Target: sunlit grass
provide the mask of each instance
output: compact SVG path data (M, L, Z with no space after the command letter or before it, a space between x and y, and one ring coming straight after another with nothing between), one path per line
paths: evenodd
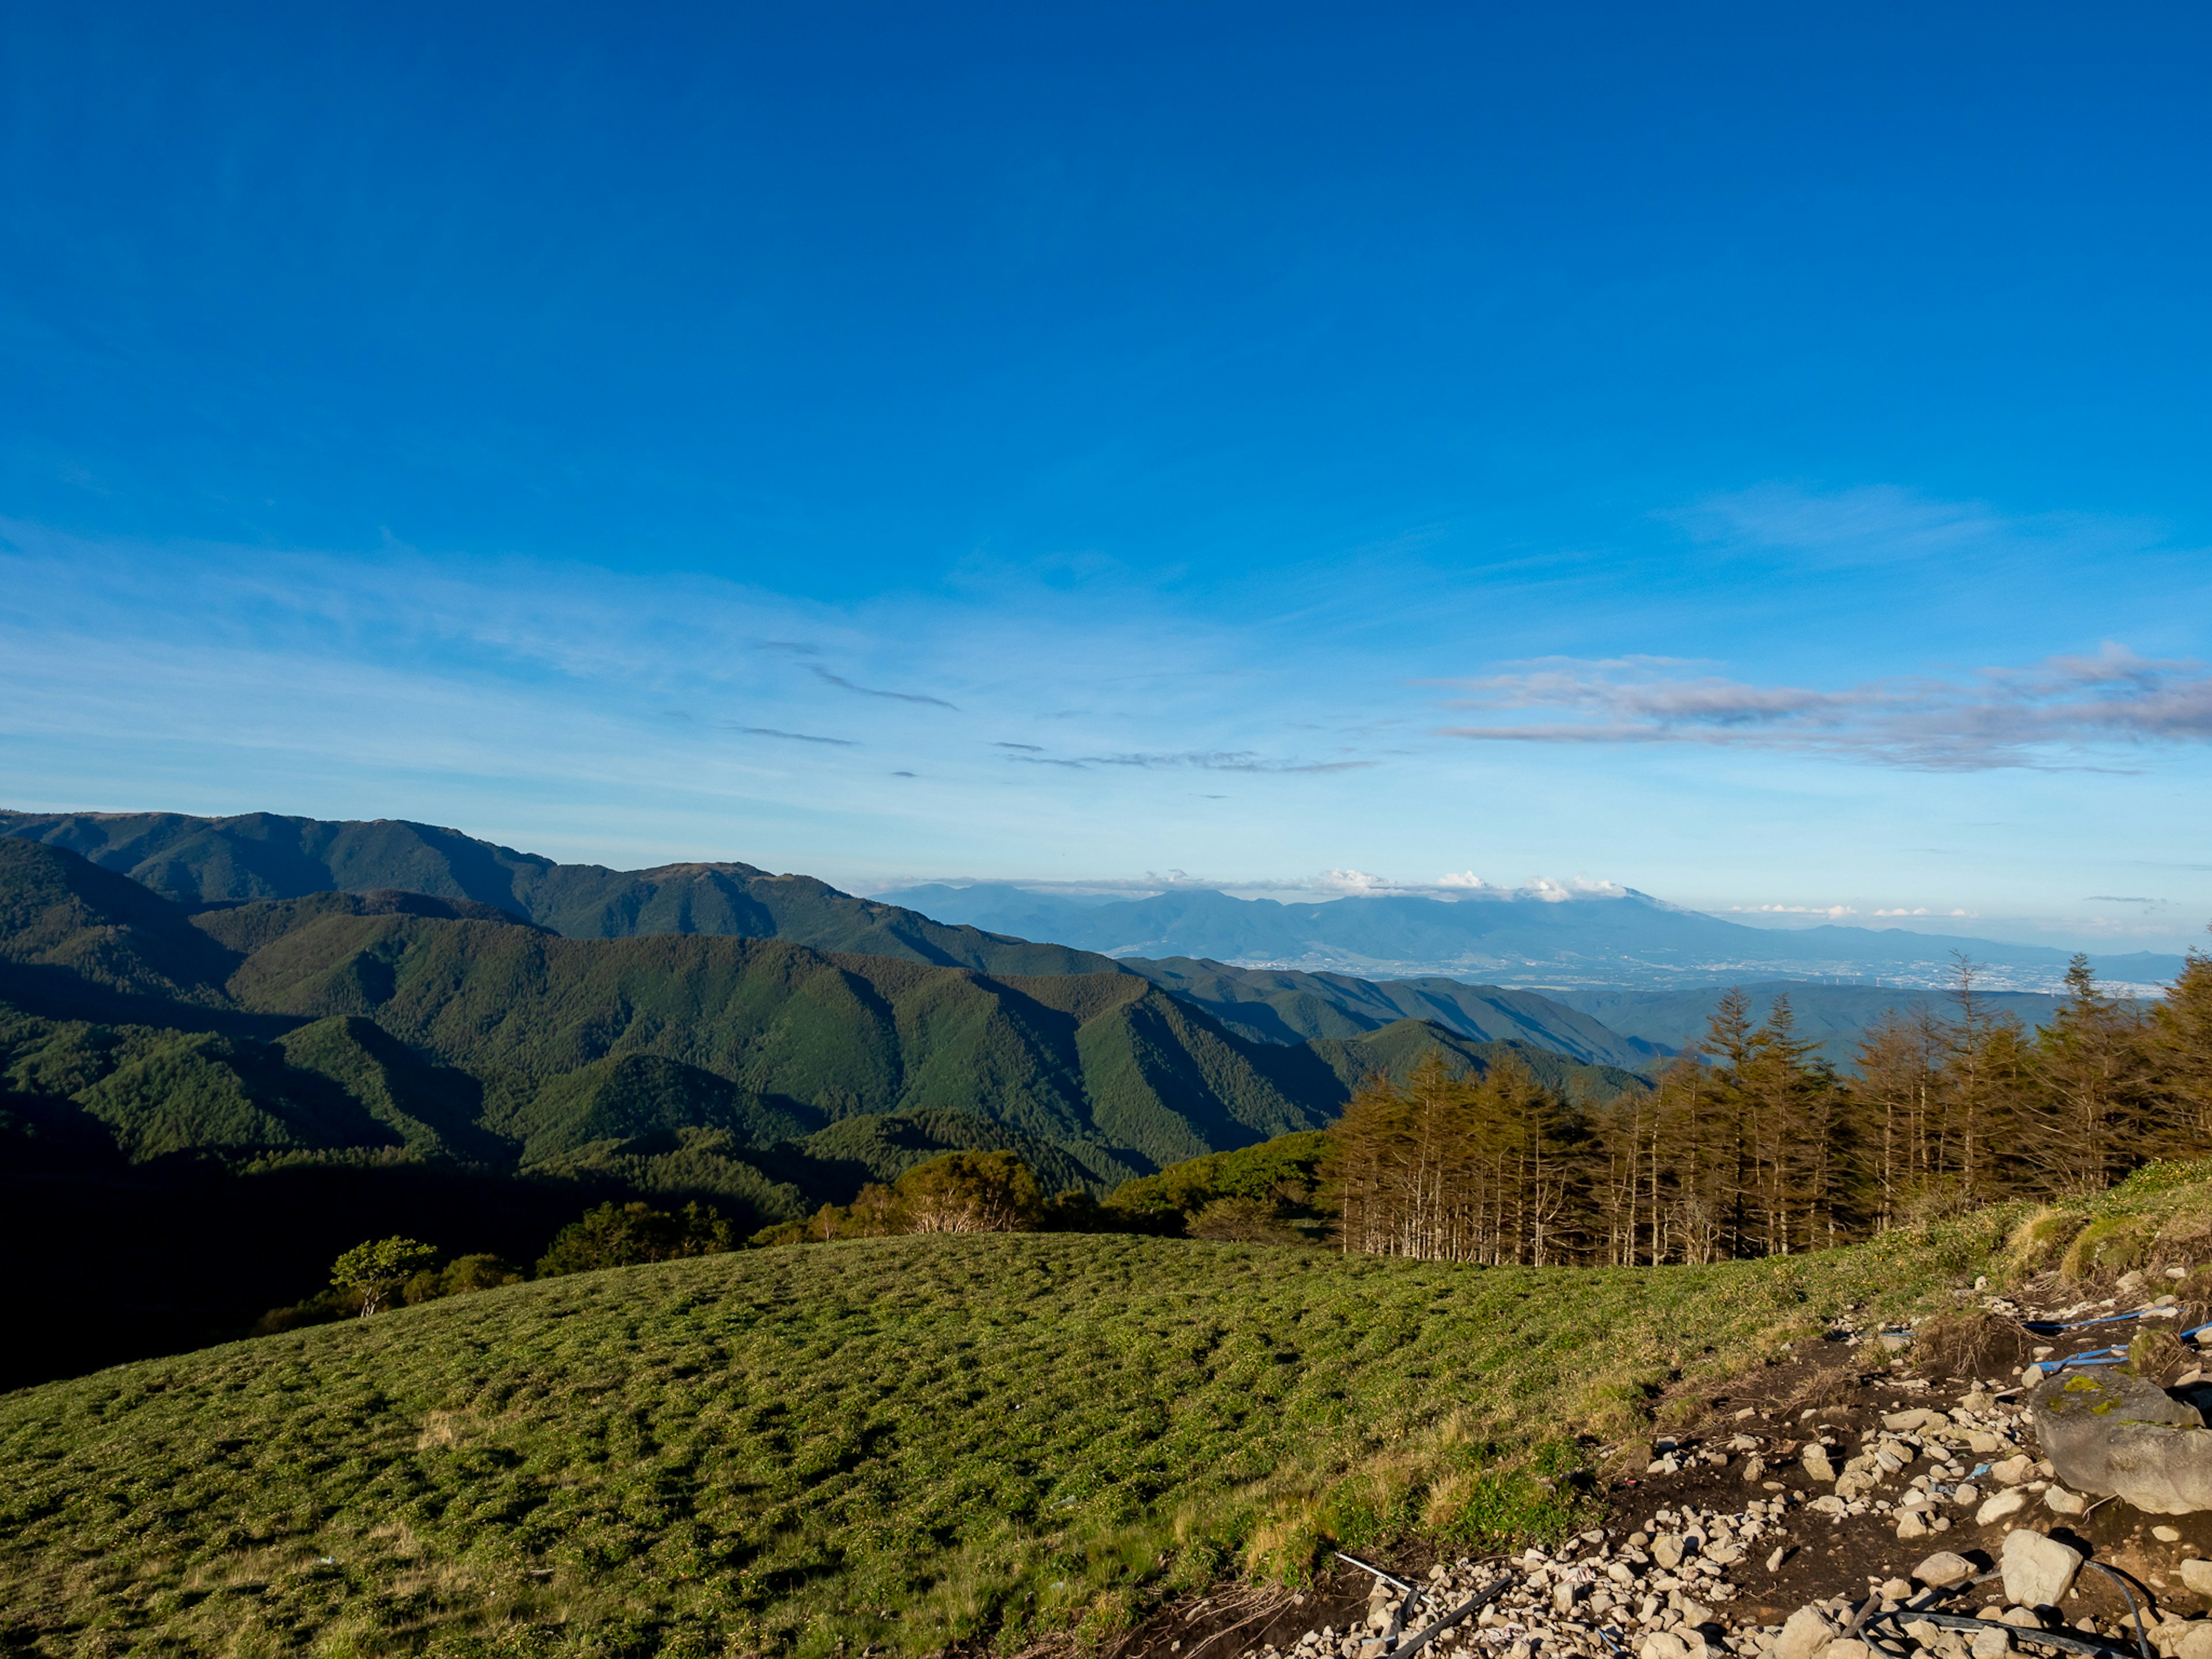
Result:
M1780 1261L1655 1270L1480 1270L1188 1241L1103 1236L914 1237L764 1250L544 1281L115 1370L0 1399L0 1589L12 1639L43 1652L801 1652L876 1644L921 1654L959 1636L1113 1627L1158 1589L1247 1570L1297 1575L1326 1535L1349 1542L1424 1526L1478 1543L1582 1523L1571 1488L1540 1481L1573 1461L1572 1435L1632 1435L1669 1380L1753 1364L1853 1300L1903 1308L1991 1242L1976 1234L1938 1250L1899 1243Z

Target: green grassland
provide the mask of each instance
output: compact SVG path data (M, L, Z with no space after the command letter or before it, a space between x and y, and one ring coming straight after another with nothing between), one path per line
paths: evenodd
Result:
M1850 1302L1905 1309L1978 1264L1995 1224L1932 1243L1918 1238L1791 1260L1661 1270L1486 1270L1126 1235L914 1237L769 1249L543 1281L118 1369L0 1398L0 1589L12 1649L42 1653L803 1653L873 1643L916 1655L971 1635L1011 1643L1041 1627L1114 1628L1157 1589L1244 1570L1296 1573L1328 1535L1350 1543L1421 1525L1477 1542L1576 1523L1573 1498L1537 1486L1530 1469L1577 1433L1634 1435L1669 1382L1756 1362Z

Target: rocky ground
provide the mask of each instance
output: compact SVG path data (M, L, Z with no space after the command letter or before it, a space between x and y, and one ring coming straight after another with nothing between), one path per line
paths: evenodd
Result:
M2134 1274L2095 1297L2042 1281L2009 1299L1961 1291L1962 1319L1941 1340L1840 1326L1808 1352L1735 1382L1735 1392L1688 1405L1694 1428L1644 1448L1611 1448L1610 1519L1553 1552L1534 1549L1508 1559L1376 1562L1384 1577L1342 1565L1303 1594L1240 1591L1162 1611L1124 1650L1130 1659L1407 1659L1417 1651L1504 1659L1717 1659L1724 1652L1783 1659L1982 1659L2062 1650L2038 1632L2093 1653L2212 1659L2212 1512L2158 1517L2067 1489L2039 1449L2025 1397L2045 1370L2069 1356L2125 1343L2138 1328L2172 1333L2209 1316ZM2140 1321L2037 1337L2017 1320L2082 1321L2138 1310ZM2204 1379L2192 1368L2166 1379L2180 1393ZM1938 1617L1983 1621L1964 1629L1937 1624Z

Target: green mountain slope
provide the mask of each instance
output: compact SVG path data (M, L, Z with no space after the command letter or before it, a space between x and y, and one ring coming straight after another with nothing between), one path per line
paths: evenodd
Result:
M1638 1069L1672 1051L1668 1046L1638 1036L1626 1036L1553 998L1531 992L1437 977L1374 981L1337 974L1246 968L1186 957L1156 960L1122 957L1119 964L1207 1012L1232 1032L1261 1041L1290 1044L1315 1038L1352 1038L1407 1018L1422 1019L1478 1042L1523 1041L1585 1062Z
M204 1003L222 1002L221 987L237 962L233 953L191 923L185 913L136 883L76 859L58 858L33 844L0 836L0 965L13 971L0 975L0 986L77 981L105 990Z
M743 863L685 863L632 872L555 862L439 827L397 820L331 822L261 813L216 819L164 813L118 814L0 812L0 838L58 847L185 906L298 899L331 891L378 895L388 890L487 908L532 921L568 937L600 939L672 933L791 939L822 950L1030 975L1117 971L1109 957L936 922L915 912L860 899L805 875L775 875Z
M792 1099L828 1118L942 1109L969 1110L1084 1158L1146 1166L1319 1123L1336 1101L1287 1097L1248 1043L1133 975L1066 975L1015 980L876 957L834 957L779 941L672 935L628 940L574 941L514 927L415 917L329 915L292 930L249 957L231 982L240 1001L255 1010L306 1017L366 1015L403 1040L471 1072L556 1075L613 1056L651 1055L701 1069L756 1094Z
M400 914L489 921L514 916L574 939L696 935L778 939L830 953L877 956L1004 975L1133 974L1146 978L1245 1039L1279 1044L1356 1036L1411 1017L1480 1042L1524 1040L1587 1062L1637 1068L1669 1050L1661 1042L1610 1031L1595 1018L1539 994L1437 978L1373 982L1345 975L1236 968L1209 960L1115 958L935 921L915 910L854 896L805 875L775 875L742 863L685 863L635 872L557 863L436 827L395 820L330 822L258 813L215 820L173 814L0 814L0 848L11 838L63 848L189 906L222 905L196 918L207 933L243 955L326 915Z
M1401 1020L1363 1036L1292 1046L1252 1042L1134 974L991 976L963 968L818 951L779 940L683 934L579 941L511 921L457 918L458 902L390 894L314 896L219 910L196 928L161 901L58 848L0 840L13 873L0 953L36 958L82 996L164 984L266 1024L260 1035L170 1029L117 1016L139 1036L69 1039L83 1050L65 1093L102 1117L133 1150L380 1147L526 1168L629 1146L635 1157L672 1152L643 1144L691 1129L727 1134L742 1152L847 1117L949 1110L971 1114L1067 1153L1099 1181L1322 1124L1366 1071L1399 1069L1431 1042L1475 1065L1481 1045L1423 1022ZM1546 1079L1613 1091L1626 1078L1547 1055ZM148 943L91 951L81 940ZM41 1059L22 1075L60 1073Z
M1626 1091L1646 1086L1642 1076L1619 1067L1581 1065L1552 1051L1518 1041L1478 1042L1422 1020L1405 1019L1353 1040L1323 1039L1306 1048L1348 1091L1368 1075L1382 1073L1401 1083L1422 1057L1432 1048L1442 1051L1448 1070L1455 1075L1483 1074L1505 1054L1515 1055L1542 1086L1575 1104L1601 1104Z

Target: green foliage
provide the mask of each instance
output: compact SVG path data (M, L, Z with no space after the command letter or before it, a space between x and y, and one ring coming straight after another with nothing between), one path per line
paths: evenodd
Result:
M1948 1286L1897 1243L1783 1261L1640 1270L1495 1270L1135 1237L1008 1234L848 1241L539 1281L121 1369L0 1399L0 1592L23 1642L70 1650L92 1634L151 1650L532 1643L542 1652L886 1650L916 1656L1009 1630L1104 1630L1135 1618L1162 1580L1311 1553L1322 1508L1344 1531L1432 1523L1486 1543L1549 1533L1579 1498L1554 1442L1579 1431L1616 1438L1642 1424L1632 1402L1653 1376L1707 1382L1855 1304L1889 1318L1943 1302Z
M238 958L192 926L182 912L135 882L99 868L70 852L0 835L0 988L61 980L130 995L173 998L198 1005L223 1002L222 987Z
M1218 1197L1233 1196L1271 1201L1307 1202L1319 1188L1328 1147L1328 1135L1319 1132L1300 1132L1231 1152L1212 1154L1173 1165L1156 1175L1132 1180L1115 1188L1109 1200L1114 1207L1139 1217L1188 1213Z
M710 1207L694 1202L672 1213L638 1202L618 1205L611 1202L599 1206L560 1231L536 1268L539 1276L546 1277L726 1252L737 1247L730 1221Z
M765 1245L827 1242L833 1239L928 1233L976 1233L1035 1231L1045 1224L1048 1215L1031 1171L1015 1152L947 1152L910 1168L892 1187L866 1185L848 1209L826 1204L810 1218L764 1231L754 1242ZM1060 1204L1053 1218L1065 1224L1073 1206ZM1079 1206L1082 1194L1062 1195Z
M471 1294L524 1281L526 1275L520 1267L489 1253L476 1253L458 1257L441 1269L427 1267L410 1277L402 1290L402 1299L410 1306L447 1297Z
M332 1266L331 1282L335 1288L358 1297L362 1315L373 1314L410 1279L435 1267L439 1253L431 1246L414 1239L393 1237L362 1243L342 1255Z
M2112 1216L2093 1220L2076 1234L2060 1259L2060 1271L2064 1279L2075 1279L2095 1274L2117 1275L2142 1266L2148 1259L2156 1225L2133 1216Z
M1212 1199L1186 1221L1186 1230L1191 1237L1217 1242L1266 1244L1290 1244L1302 1242L1302 1236L1279 1219L1276 1205L1267 1200L1234 1195Z
M855 1178L889 1184L917 1165L949 1151L1012 1151L1028 1166L1042 1191L1103 1188L1091 1167L1127 1168L1098 1152L1086 1151L1087 1164L1046 1142L1002 1127L971 1111L930 1109L894 1115L864 1115L841 1120L799 1143L806 1157L822 1164L850 1170Z

